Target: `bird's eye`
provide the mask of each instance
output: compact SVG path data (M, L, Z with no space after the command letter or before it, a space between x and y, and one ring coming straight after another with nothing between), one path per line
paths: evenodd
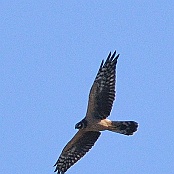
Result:
M78 128L82 128L83 126L84 125L80 122L78 125Z
M84 125L80 122L76 124L75 127L77 129L81 129L83 126Z

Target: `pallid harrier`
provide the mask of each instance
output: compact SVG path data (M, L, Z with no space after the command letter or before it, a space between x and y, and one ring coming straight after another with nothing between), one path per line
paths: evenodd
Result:
M90 150L99 137L102 131L107 130L126 135L131 135L137 130L138 124L133 121L111 121L108 119L106 119L110 114L115 96L115 88L116 66L119 55L116 55L116 50L111 56L111 52L110 52L105 62L102 61L98 72L90 91L87 111L86 116L78 123L75 126L76 129L79 129L75 135L67 144L64 148L62 152L55 165L56 167L55 171L59 174L63 174Z

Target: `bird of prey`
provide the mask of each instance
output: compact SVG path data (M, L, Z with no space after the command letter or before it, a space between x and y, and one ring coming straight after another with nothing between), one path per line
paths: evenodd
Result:
M85 155L92 147L95 143L99 137L101 133L100 131L104 131L107 130L126 135L131 135L137 130L138 124L134 121L111 121L107 118L110 114L115 96L115 92L116 70L116 66L119 55L120 54L116 55L116 50L111 56L111 52L110 52L105 62L102 61L99 69L93 84L90 90L88 105L86 115L82 120L75 125L75 128L79 130L75 135L67 144L64 148L55 165L54 166L56 167L55 171L58 174L63 174L73 165Z

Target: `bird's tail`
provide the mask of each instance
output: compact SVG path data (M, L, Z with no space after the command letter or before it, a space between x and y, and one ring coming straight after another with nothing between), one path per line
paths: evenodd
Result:
M109 130L114 132L126 135L133 135L134 132L137 131L138 123L134 121L112 121L111 124L111 126L109 126Z

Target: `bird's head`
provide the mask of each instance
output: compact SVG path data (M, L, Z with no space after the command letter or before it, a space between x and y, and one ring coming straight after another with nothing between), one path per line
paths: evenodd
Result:
M83 129L87 127L87 122L84 118L83 120L79 122L75 125L75 129Z

